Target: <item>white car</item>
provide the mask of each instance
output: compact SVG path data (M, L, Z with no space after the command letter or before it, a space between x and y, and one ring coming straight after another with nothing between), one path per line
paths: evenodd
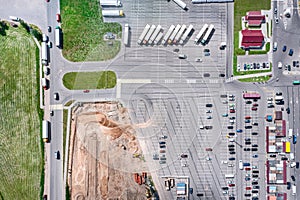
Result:
M220 162L223 164L227 164L228 162L226 159L225 161L223 160Z

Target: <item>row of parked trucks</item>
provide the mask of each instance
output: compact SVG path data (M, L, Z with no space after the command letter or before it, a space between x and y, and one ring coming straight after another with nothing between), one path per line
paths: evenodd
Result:
M168 45L175 44L179 44L183 45L186 41L189 36L191 36L192 33L194 29L193 25L189 25L188 27L185 25L171 25L165 35L162 32L162 28L159 24L158 26L152 25L147 24L138 39L137 43L140 45L157 45L161 40L161 44L165 45L170 44ZM202 45L206 45L214 30L214 25L212 24L208 26L208 24L205 24L197 35L194 41L195 44L198 44L199 40Z

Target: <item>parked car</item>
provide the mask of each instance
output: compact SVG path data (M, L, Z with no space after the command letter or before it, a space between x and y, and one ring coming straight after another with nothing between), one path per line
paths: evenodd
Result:
M56 20L57 22L61 22L61 18L60 14L56 14Z
M294 55L293 54L293 49L290 49L289 53L287 54L290 56Z
M251 157L256 158L258 158L258 156L259 155L255 154Z
M295 180L295 176L292 175L291 178L294 182Z
M60 158L60 153L61 152L57 151L55 152L54 153L55 159L59 160Z
M257 107L252 107L251 110L253 111L257 111Z
M258 185L258 182L254 181L253 183L252 181L252 185Z
M244 151L250 151L252 149L248 148L244 148Z
M245 123L250 123L250 121L251 120L247 119L246 118Z
M48 32L51 32L52 28L51 30L51 26L48 26L47 28Z
M231 161L235 160L235 157L231 157L229 158L227 159Z
M251 119L251 116L245 116L245 119Z
M236 132L238 133L242 133L243 132L242 129L237 129Z
M253 187L249 187L249 186L244 189L249 190L253 189L251 188Z
M258 133L256 132L251 132L252 135L258 135Z
M253 144L252 147L258 147L258 145L257 144Z
M291 183L289 182L287 182L287 189L290 190L291 188Z
M282 49L283 53L284 52L287 50L287 46L285 44Z
M246 104L252 104L252 101L248 100L247 102L246 100Z
M254 151L258 151L258 149L257 148L253 148L250 150Z

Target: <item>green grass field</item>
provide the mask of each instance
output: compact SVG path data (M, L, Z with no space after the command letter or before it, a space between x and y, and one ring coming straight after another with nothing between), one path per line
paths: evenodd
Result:
M38 53L38 49L35 44L33 38L22 28L9 28L6 32L6 36L0 35L0 77L1 75L0 84L0 119L1 123L0 144L0 191L2 199L7 200L17 200L15 199L30 200L39 199L40 193L43 189L43 177L41 180L41 175L43 175L43 156L40 127L41 123L39 116L42 116L41 110L38 109L37 83Z
M65 87L69 89L79 90L80 89L102 89L111 88L115 87L116 83L116 75L114 72L110 71L105 71L101 72L73 72L65 74L63 78L63 82Z
M236 71L236 64L237 66L236 60L236 56L239 55L245 55L245 51L239 48L238 44L239 38L239 30L240 32L242 28L241 21L242 23L241 18L246 15L246 12L250 11L265 10L269 10L271 6L271 1L269 0L236 0L234 4L234 61L233 66L234 64L234 75L239 75L241 74Z
M114 23L103 23L102 15L98 0L61 0L62 29L64 34L63 41L63 55L66 59L77 62L80 61L96 61L107 60L112 58L116 56L120 49L120 41L113 41L112 46L108 45L106 41L103 40L103 36L104 36L106 32L112 32L121 35L122 28L120 24Z

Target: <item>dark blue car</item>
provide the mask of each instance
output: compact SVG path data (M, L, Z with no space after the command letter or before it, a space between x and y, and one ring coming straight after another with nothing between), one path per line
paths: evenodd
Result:
M282 50L284 53L287 49L286 45L284 45Z
M296 144L297 142L297 136L295 135L293 135L293 144Z
M293 49L290 49L289 54L287 55L292 56L293 54Z

